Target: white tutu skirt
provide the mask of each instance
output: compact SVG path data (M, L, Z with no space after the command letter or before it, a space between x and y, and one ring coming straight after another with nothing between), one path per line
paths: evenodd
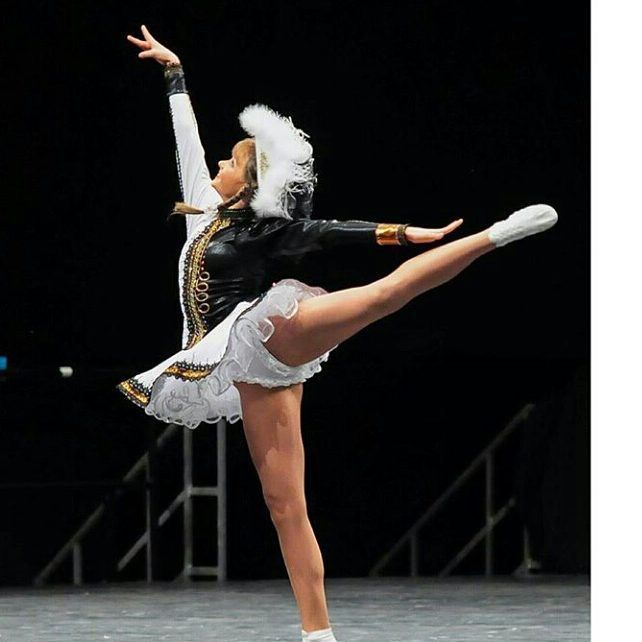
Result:
M143 408L147 414L167 423L174 423L194 428L202 422L214 423L223 418L232 423L242 418L239 393L233 381L255 383L269 388L287 386L305 381L321 370L321 364L327 360L330 350L310 362L294 367L282 363L263 346L275 330L270 317L292 318L298 311L299 301L327 293L324 289L307 285L294 279L285 279L275 284L260 297L250 302L240 302L232 312L191 348L178 352L153 368L120 383L117 388L130 400Z

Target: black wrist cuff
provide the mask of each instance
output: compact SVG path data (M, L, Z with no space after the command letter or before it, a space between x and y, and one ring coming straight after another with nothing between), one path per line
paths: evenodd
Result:
M406 236L406 230L409 226L411 224L403 224L398 228L397 235L400 245L408 245L409 243Z
M188 93L186 86L184 73L182 65L174 64L165 66L164 71L164 75L166 86L166 95L169 96L181 93Z

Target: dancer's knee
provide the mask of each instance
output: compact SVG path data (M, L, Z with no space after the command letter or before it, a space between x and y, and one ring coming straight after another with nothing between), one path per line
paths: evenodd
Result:
M290 523L307 519L307 508L305 499L298 494L287 490L283 490L264 488L263 492L263 496L272 521L277 527L285 523Z

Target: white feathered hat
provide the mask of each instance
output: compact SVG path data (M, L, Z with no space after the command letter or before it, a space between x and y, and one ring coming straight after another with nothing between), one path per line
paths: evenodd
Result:
M289 219L309 216L311 212L312 196L316 179L313 169L313 150L306 133L294 126L290 117L286 118L263 104L253 104L245 108L239 115L240 124L247 133L254 138L256 153L258 187L250 203L256 214L261 217L277 216Z

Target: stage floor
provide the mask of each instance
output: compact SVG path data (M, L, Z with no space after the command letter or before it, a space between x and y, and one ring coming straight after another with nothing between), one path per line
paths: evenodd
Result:
M301 642L298 614L288 582L284 579L258 581L200 582L186 585L173 583L89 585L84 587L0 588L0 642L130 642L146 640L176 642ZM556 642L589 640L589 579L585 576L551 576L517 580L507 577L489 579L464 577L443 579L429 578L363 578L325 579L331 622L338 642L425 642L431 640L462 642L486 640Z

